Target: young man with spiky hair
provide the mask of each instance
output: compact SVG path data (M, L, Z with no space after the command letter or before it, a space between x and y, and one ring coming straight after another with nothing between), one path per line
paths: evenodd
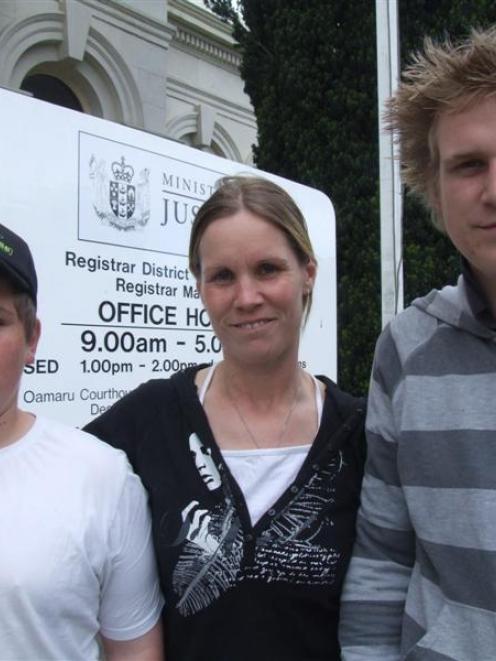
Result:
M388 103L386 118L389 130L397 130L405 184L422 197L433 213L437 227L445 232L462 256L462 272L457 283L416 300L384 330L377 345L372 375L367 426L369 452L358 523L358 536L343 595L341 625L342 657L347 660L488 661L496 656L496 28L472 32L470 38L460 44L425 42L423 52L415 55L394 97Z
M40 324L36 317L37 277L30 250L24 240L5 226L0 226L0 659L12 661L95 661L100 658L100 640L108 661L160 661L162 657L161 630L159 620L162 603L155 566L146 496L140 480L132 472L124 454L106 445L90 435L19 409L17 399L24 366L33 361L40 333Z

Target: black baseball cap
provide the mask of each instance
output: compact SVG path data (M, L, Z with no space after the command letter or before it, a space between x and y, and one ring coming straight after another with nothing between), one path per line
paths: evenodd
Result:
M4 273L8 278L19 290L27 293L36 305L37 299L37 276L31 252L27 244L21 237L5 226L0 223L0 273Z

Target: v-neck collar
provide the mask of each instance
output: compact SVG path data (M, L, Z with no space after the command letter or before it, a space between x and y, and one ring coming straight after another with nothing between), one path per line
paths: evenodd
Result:
M211 451L213 460L219 469L221 477L223 497L231 501L236 509L247 540L255 539L272 525L273 521L305 487L311 478L329 463L329 457L337 452L353 430L361 421L363 409L357 407L344 417L336 400L338 388L324 377L316 377L326 384L326 392L322 416L319 428L308 453L295 479L253 526L252 524L245 497L235 478L232 474L213 435L206 413L199 399L195 381L196 372L208 365L200 365L175 381L184 413L191 426L191 432L198 435ZM330 434L328 430L333 430Z

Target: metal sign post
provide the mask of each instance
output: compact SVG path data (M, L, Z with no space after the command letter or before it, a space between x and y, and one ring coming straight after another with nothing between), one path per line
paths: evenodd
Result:
M381 116L385 100L393 94L399 78L398 8L396 0L376 0L376 21L379 125L380 190L381 242L381 274L382 324L383 328L403 307L402 221L402 191L399 162L395 155L395 147L392 135L381 130Z

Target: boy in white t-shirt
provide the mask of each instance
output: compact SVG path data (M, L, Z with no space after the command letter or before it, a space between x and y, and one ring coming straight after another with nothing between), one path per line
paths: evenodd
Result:
M99 658L99 638L107 660L157 661L163 658L160 616L163 600L159 589L152 546L146 495L139 479L133 473L123 453L108 446L85 433L18 409L18 392L24 366L33 361L41 326L36 316L37 278L30 250L21 237L0 224L0 612L0 659L29 661L40 660L95 660Z

